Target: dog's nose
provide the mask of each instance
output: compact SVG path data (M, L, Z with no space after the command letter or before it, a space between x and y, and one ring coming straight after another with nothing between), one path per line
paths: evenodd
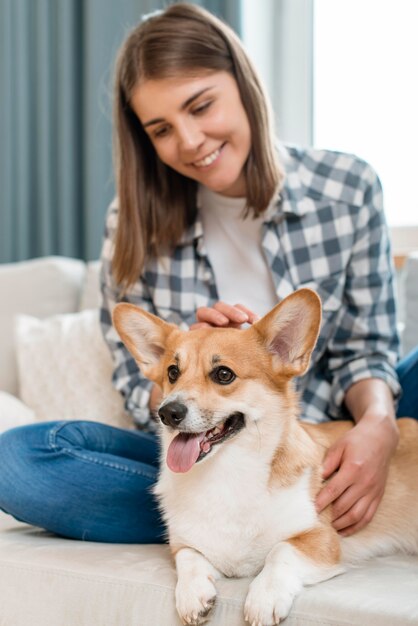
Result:
M172 401L160 407L158 413L161 419L164 424L170 426L175 427L183 421L187 414L187 408L184 404L174 401Z

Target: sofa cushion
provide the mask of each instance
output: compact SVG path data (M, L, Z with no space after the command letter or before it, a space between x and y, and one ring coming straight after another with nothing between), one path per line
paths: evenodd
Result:
M28 424L34 422L36 418L34 411L27 406L17 398L6 392L0 391L0 434L8 429Z
M99 421L115 426L128 428L133 426L133 422L125 412L121 395L112 387L111 378L113 368L110 353L105 343L100 329L98 308L71 314L58 315L42 320L33 317L21 315L17 317L16 330L16 342L20 388L20 397L36 414L38 420L82 419Z
M62 539L40 530L17 522L7 515L0 513L0 585L2 596L0 613L2 623L17 626L93 626L182 626L175 609L174 592L176 576L167 545L122 545L93 543ZM291 612L284 624L288 626L361 626L372 624L383 626L410 626L418 624L418 595L415 590L418 577L418 558L405 556L394 556L371 560L367 565L354 568L342 575L304 590L295 602ZM250 579L223 579L217 581L218 597L209 626L249 626L244 620L243 606Z
M13 327L16 313L22 313L44 318L54 314L77 311L79 306L80 292L85 273L85 263L78 260L56 257L47 257L23 262L0 265L0 292L3 296L0 311L0 389L16 395L18 390L17 368L16 363Z

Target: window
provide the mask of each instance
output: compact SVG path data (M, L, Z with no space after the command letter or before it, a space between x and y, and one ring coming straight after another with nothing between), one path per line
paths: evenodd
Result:
M418 248L418 193L415 186L418 175L418 82L417 78L418 40L416 33L418 21L418 2L411 0L262 0L257 13L268 11L270 16L264 18L267 29L259 28L250 0L244 0L244 41L265 78L278 118L279 135L286 141L351 152L371 163L382 181L387 219L391 228L395 253L401 254ZM270 58L270 65L264 61Z
M418 194L416 190L418 163L418 82L417 77L418 41L416 34L418 19L418 2L408 0L315 0L313 32L314 49L313 90L313 144L319 146L324 146L355 153L371 163L380 177L383 185L387 220L392 227L416 226L415 237L418 232Z

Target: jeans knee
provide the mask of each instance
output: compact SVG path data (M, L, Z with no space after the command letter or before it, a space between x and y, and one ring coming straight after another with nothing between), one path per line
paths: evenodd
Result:
M27 435L27 430L31 426L23 426L10 429L0 435L0 508L9 513L13 514L15 500L21 498L22 484L30 485L30 477L33 476L33 456L31 452L32 447Z
M0 437L0 508L22 521L36 525L43 525L43 515L50 514L53 510L63 473L63 469L59 461L62 454L50 444L55 432L60 430L66 422L39 422L5 431Z
M81 450L89 450L102 452L106 452L112 439L112 430L118 430L99 422L84 420L72 420L70 421L58 422L51 431L49 437L49 444L51 449L56 451Z
M88 432L91 422L74 420L58 423L51 431L49 437L49 442L52 449L66 449L70 448L83 449L86 445L88 437Z
M29 426L21 426L16 428L8 429L0 435L0 478L3 473L1 469L6 466L8 468L20 457L24 456L28 445L26 434L26 430Z
M30 473L49 452L50 448L48 441L51 432L60 422L41 422L18 427L6 431L0 435L0 485L4 485L5 480L11 481L13 476L30 475Z

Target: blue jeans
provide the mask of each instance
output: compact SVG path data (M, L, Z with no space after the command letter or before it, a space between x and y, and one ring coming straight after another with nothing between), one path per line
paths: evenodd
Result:
M94 541L122 543L160 543L165 541L165 529L160 517L156 501L151 492L158 474L159 454L157 438L152 435L119 429L93 422L83 421L41 423L12 429L0 435L0 508L18 519L66 537ZM397 415L418 418L418 348L400 362L397 369L403 392Z

